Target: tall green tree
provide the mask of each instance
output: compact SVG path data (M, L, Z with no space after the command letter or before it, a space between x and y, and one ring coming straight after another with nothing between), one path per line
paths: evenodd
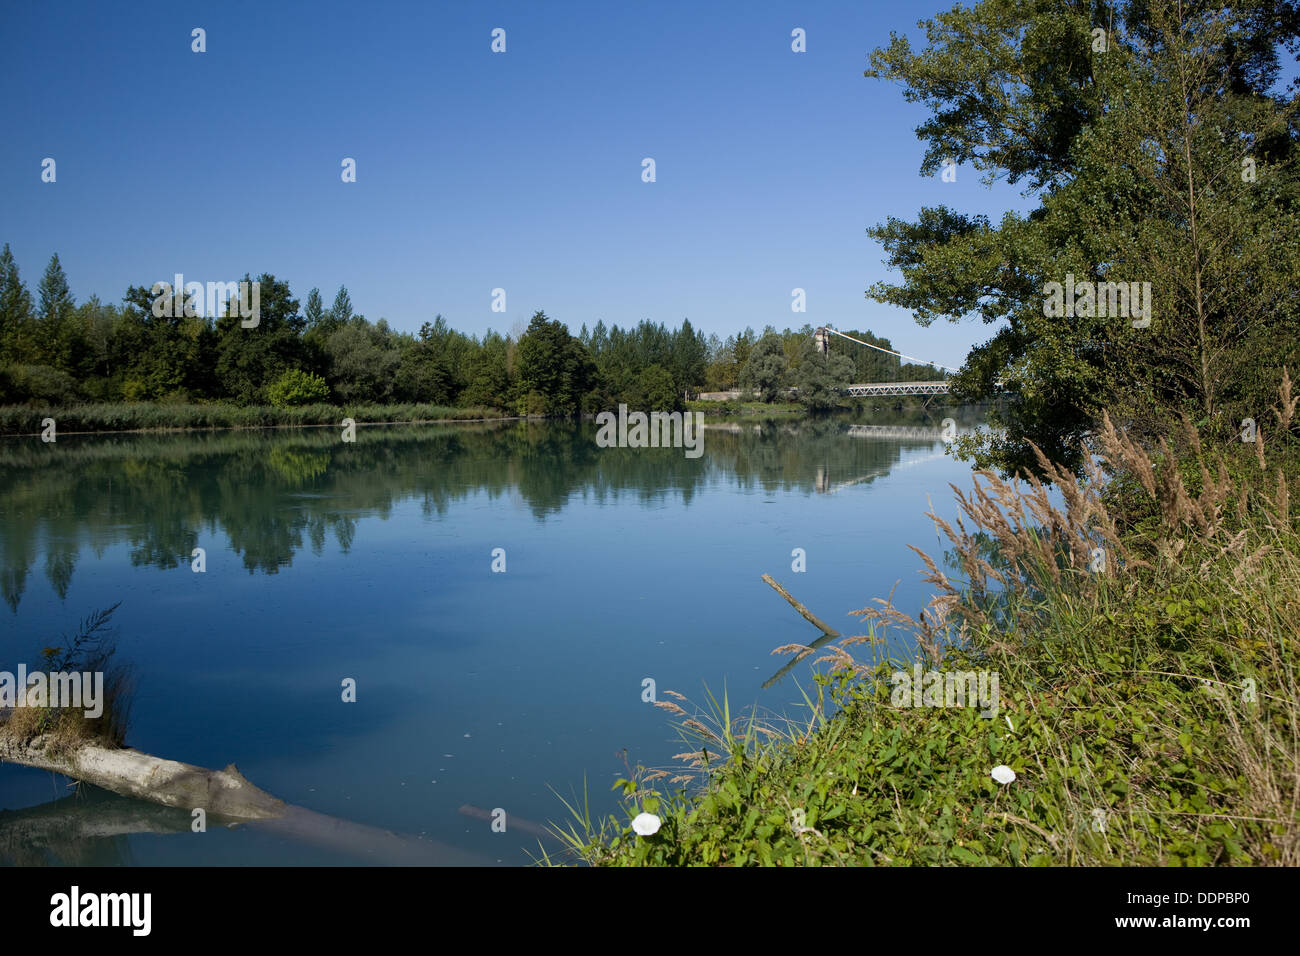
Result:
M351 321L354 313L349 293L345 286L340 285L327 316L327 322L331 330L335 329Z
M582 343L570 334L562 323L547 318L544 312L537 311L518 345L518 363L517 400L522 413L569 417L582 411L583 403L595 380L595 366Z
M698 392L704 383L709 351L707 341L703 334L694 329L688 319L684 319L682 325L673 335L671 351L672 357L672 372L675 388L678 393Z
M246 327L237 310L216 320L216 378L224 395L242 403L264 403L267 399L266 389L290 368L301 368L304 358L301 335L306 323L300 313L298 300L292 297L288 283L264 272L257 280L259 284L260 309L257 326ZM253 281L247 273L243 281Z
M773 331L767 331L749 351L748 358L739 377L739 383L742 388L754 391L765 402L772 403L785 387L789 363L785 351L783 338Z
M506 338L489 329L476 349L471 350L466 360L466 384L459 399L462 405L505 409L509 406L512 387L510 363L510 346Z
M134 286L127 290L120 315L109 336L105 365L112 397L130 401L155 401L167 398L219 397L214 369L217 361L216 334L208 317L184 315L184 293L179 291L173 293L170 309L158 309L165 314L157 315L152 287Z
M0 253L0 367L26 360L32 320L32 297L20 277L19 269L7 242Z
M325 319L325 312L319 288L313 287L307 295L303 309L305 328L308 331L319 327Z
M66 276L56 252L51 258L38 286L39 302L37 320L37 352L44 364L66 370L72 352L79 350L80 342L70 318L75 307Z
M870 229L902 280L873 285L869 297L911 310L920 324L976 318L1002 327L972 352L952 388L960 398L989 401L1005 390L1008 400L992 417L1003 428L960 443L981 464L1009 472L1037 469L1030 442L1055 460L1075 466L1101 408L1122 409L1134 427L1158 431L1170 417L1189 412L1206 428L1224 430L1237 413L1264 400L1258 386L1294 349L1296 249L1295 100L1270 96L1279 44L1295 42L1294 3L1249 2L1227 6L1191 0L1175 5L1120 1L1106 6L1073 0L984 0L922 22L928 44L917 53L902 36L873 53L867 76L900 81L909 100L926 104L931 116L916 131L927 144L921 172L934 173L949 157L994 178L1025 182L1039 206L1027 215L1008 213L998 222L940 206L923 208L913 223L893 218ZM1152 322L1084 306L1070 315L1050 314L1051 283L1102 283L1150 283ZM1242 175L1248 158L1258 173L1253 183Z
M424 322L414 342L403 352L396 376L396 389L402 400L448 405L454 401L466 384L466 363L469 353L478 349L474 343L464 335L451 329L442 315L437 315L433 323Z
M799 403L816 414L832 410L837 406L844 386L851 383L855 370L852 360L841 352L833 350L823 354L817 351L813 342L809 341L804 345L800 364L792 375Z

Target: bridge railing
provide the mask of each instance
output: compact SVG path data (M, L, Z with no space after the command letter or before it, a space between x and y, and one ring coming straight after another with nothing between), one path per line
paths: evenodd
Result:
M845 387L845 392L851 396L890 395L921 395L946 394L949 390L949 381L929 381L927 382L906 382L850 384Z

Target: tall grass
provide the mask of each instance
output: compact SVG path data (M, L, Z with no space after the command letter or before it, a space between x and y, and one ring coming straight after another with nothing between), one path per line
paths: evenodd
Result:
M128 667L114 661L115 642L108 628L117 604L84 618L74 636L65 637L61 647L46 647L41 653L39 665L29 665L32 671L41 671L47 675L59 673L103 674L102 712L96 717L86 717L85 707L53 707L53 700L38 706L30 696L22 707L0 708L0 747L22 747L40 738L42 747L52 753L70 752L88 742L112 748L123 747L131 708L132 680ZM27 695L27 688L17 688L19 694Z
M657 792L659 778L643 771L627 795L643 807L653 801L665 819L659 834L639 838L613 820L568 832L574 855L595 865L774 864L1300 865L1300 530L1290 512L1288 485L1300 472L1291 382L1285 375L1270 420L1254 441L1209 449L1187 421L1149 449L1138 446L1106 416L1094 435L1082 480L1038 457L1054 491L1038 480L1010 481L979 471L970 493L954 488L960 515L953 524L930 514L951 547L942 560L916 549L935 596L915 619L883 599L856 612L867 631L821 649L817 731L805 737L746 741L709 768L700 786ZM930 670L989 670L999 675L1001 704L991 720L972 706L899 707L891 698L893 675L914 662L887 654L902 643ZM1003 786L989 775L994 765L1009 765L1017 779ZM812 657L809 646L790 645L777 651Z

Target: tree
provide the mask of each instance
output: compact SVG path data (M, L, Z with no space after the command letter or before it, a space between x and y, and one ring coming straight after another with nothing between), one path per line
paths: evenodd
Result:
M71 295L65 274L57 254L53 254L39 285L40 308L39 316L42 320L58 322L73 308L75 304Z
M516 390L520 409L525 414L545 414L555 416L570 416L581 412L583 401L595 379L595 368L583 344L571 335L561 322L549 319L539 310L533 317L518 346L518 379Z
M703 334L694 330L688 319L684 319L681 328L673 335L672 348L672 372L676 390L680 394L696 392L704 382L709 353L708 343Z
M110 394L128 401L152 401L174 396L214 396L219 389L214 371L217 361L217 335L210 321L204 317L184 315L184 293L176 290L170 315L154 316L152 287L134 286L127 290L122 311L109 336L105 366L110 382Z
M306 332L319 328L325 320L326 314L324 310L319 288L314 287L308 292L303 311Z
M511 384L509 357L510 347L507 339L498 333L488 330L478 348L470 353L465 364L466 385L460 396L460 404L467 406L481 406L505 410L510 404Z
M49 366L67 368L71 354L79 350L79 341L75 330L69 320L75 305L64 271L57 254L52 255L39 285L39 303L37 327L37 352L42 361Z
M672 374L660 365L651 365L639 374L633 408L648 411L670 411L680 409L683 405L681 393L677 391Z
M869 297L910 309L920 324L974 317L1006 326L972 352L952 385L957 398L988 401L1004 390L1010 399L991 413L995 429L958 444L982 466L1009 472L1038 469L1030 442L1055 461L1079 467L1080 449L1103 407L1122 411L1128 426L1157 433L1182 412L1221 434L1243 409L1266 407L1264 383L1275 383L1278 364L1296 358L1296 280L1300 258L1293 101L1279 102L1267 93L1277 73L1277 45L1296 39L1295 4L1279 17L1275 4L1248 2L1230 8L1192 0L1175 6L1118 1L1101 46L1093 35L1093 3L983 0L924 22L929 45L918 54L899 36L874 54L866 75L901 80L907 99L926 103L932 115L917 131L928 144L921 171L933 173L948 156L1010 182L1027 179L1040 205L1027 215L1007 213L998 224L941 206L922 209L915 223L890 219L870 230L903 280L872 286ZM1150 289L1151 324L1134 329L1131 314L1117 315L1119 282ZM1107 284L1105 313L1096 294L1065 314L1053 314L1048 290L1075 281L1088 290ZM1263 173L1247 181L1246 158Z
M260 305L258 325L245 328L237 310L217 319L216 376L223 394L240 402L251 404L265 401L267 387L289 369L301 367L303 357L301 334L305 323L299 312L299 301L291 296L289 284L265 273L258 278ZM243 281L252 281L246 273Z
M837 406L840 393L853 377L855 369L852 360L841 352L833 351L824 354L817 352L814 344L810 341L805 344L800 364L794 375L798 401L811 412L818 413L829 411Z
M330 331L350 322L353 316L353 309L349 294L345 286L341 285L336 294L335 298L326 318L326 322Z
M32 298L20 277L19 270L7 242L0 254L0 367L10 363L26 360L32 313Z
M424 322L415 342L404 350L396 376L396 391L403 400L425 402L442 405L451 404L464 386L464 360L470 341L460 333L450 329L442 315L437 315L433 323Z
M745 389L755 391L764 402L771 403L778 397L784 385L788 366L782 337L774 332L766 332L751 349L739 379L740 386Z
M336 396L344 403L386 403L393 400L397 374L402 360L401 343L384 321L372 326L363 316L355 316L346 324L341 326L329 336L326 345L331 371L329 383Z

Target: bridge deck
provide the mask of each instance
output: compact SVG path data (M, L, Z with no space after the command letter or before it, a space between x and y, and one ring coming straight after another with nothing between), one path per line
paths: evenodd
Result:
M921 381L917 382L901 382L852 384L845 386L845 392L851 396L890 395L922 395L945 394L949 391L949 383L945 381Z

